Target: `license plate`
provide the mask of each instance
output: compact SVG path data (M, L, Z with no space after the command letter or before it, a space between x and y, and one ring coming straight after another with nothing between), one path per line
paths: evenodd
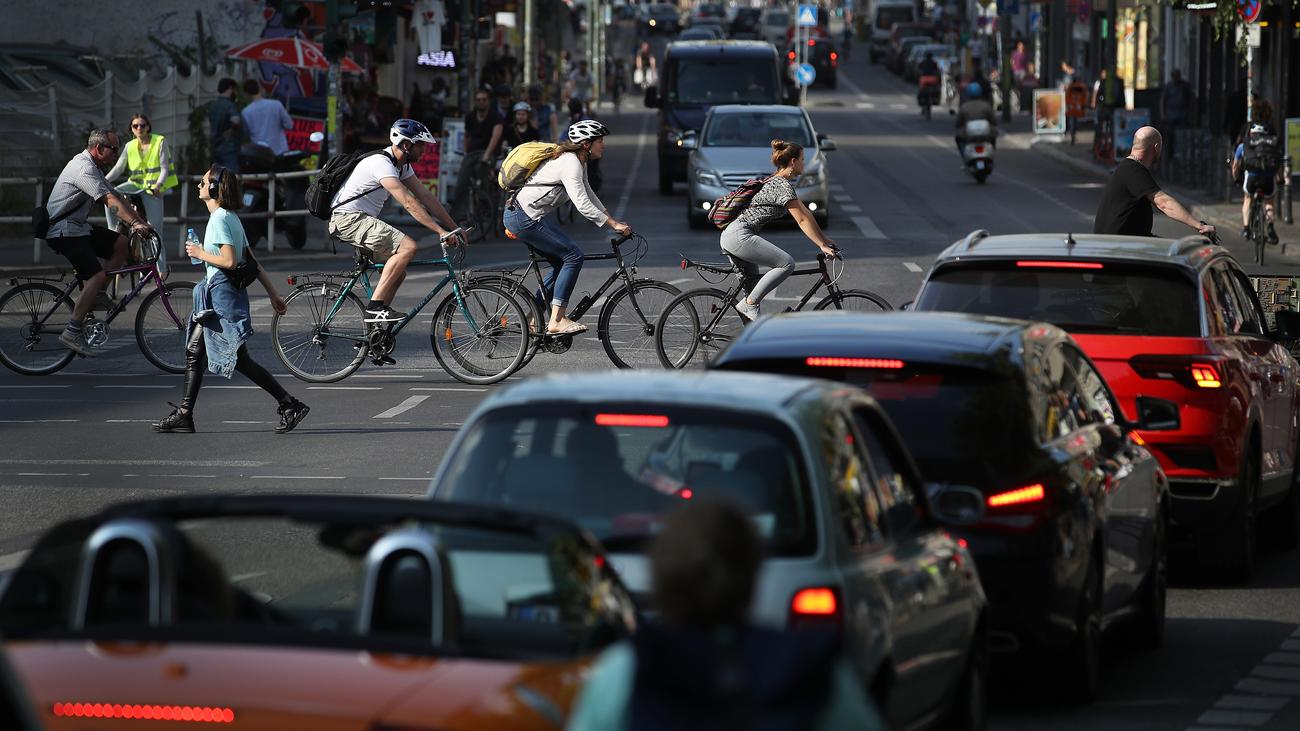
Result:
M253 205L254 197L253 193L246 192L243 196L243 205L246 207L250 207Z

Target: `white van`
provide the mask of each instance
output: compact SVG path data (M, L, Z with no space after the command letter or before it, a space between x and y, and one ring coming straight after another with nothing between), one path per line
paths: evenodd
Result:
M890 40L891 30L895 23L914 23L919 21L916 4L911 0L871 0L869 15L871 44L870 51L870 59L873 64L888 52Z
M760 21L760 39L772 43L778 50L783 49L788 45L789 29L793 21L792 13L787 7L782 6L764 8Z

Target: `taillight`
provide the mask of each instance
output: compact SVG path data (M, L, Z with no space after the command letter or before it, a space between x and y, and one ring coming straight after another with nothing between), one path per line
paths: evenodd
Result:
M838 55L835 51L830 54L830 58L833 62L838 59Z
M796 58L796 54L794 51L790 51L789 53L788 51L788 59L793 62Z
M1037 483L1032 485L987 496L987 507L994 510L1011 506L1020 506L1044 501L1046 497L1046 492L1043 485Z
M1035 260L1022 260L1016 262L1017 267L1024 268L1074 269L1104 269L1104 264L1097 262L1069 261Z
M814 39L809 39L806 44L810 47L814 47L816 44L816 40Z
M1133 370L1143 378L1175 381L1190 389L1216 389L1222 387L1222 380L1216 364L1207 360L1206 356L1185 356L1139 355L1130 359L1129 363Z
M232 724L235 719L234 710L224 707L99 703L65 702L54 702L51 707L52 714L57 717L69 718L129 719L133 720Z
M985 149L985 145L975 145L974 150L975 154L983 154Z
M838 628L840 624L839 594L837 590L829 587L812 587L801 589L791 599L789 623L791 628Z
M826 357L815 356L806 358L805 362L808 367L830 367L876 369L884 369L895 370L904 368L905 363L897 359L868 358Z

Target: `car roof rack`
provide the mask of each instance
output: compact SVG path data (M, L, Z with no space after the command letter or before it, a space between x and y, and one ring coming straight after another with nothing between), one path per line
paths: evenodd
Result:
M963 239L961 248L959 249L958 253L970 251L983 239L991 235L989 231L984 229L978 229L971 232Z
M1167 254L1169 256L1180 256L1197 247L1211 244L1210 240L1206 237L1198 233L1182 237L1178 239L1170 245Z

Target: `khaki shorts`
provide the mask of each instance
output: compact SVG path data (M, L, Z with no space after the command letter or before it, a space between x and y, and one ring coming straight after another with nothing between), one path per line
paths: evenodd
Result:
M361 212L333 213L328 223L327 229L329 234L350 245L371 251L382 256L390 256L396 253L400 243L407 236L401 230L377 218Z

